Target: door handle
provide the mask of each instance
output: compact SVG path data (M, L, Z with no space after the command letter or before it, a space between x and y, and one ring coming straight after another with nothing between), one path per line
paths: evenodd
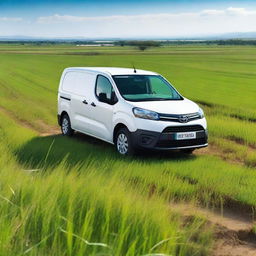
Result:
M96 107L96 105L93 101L91 104L91 106Z
M81 101L85 104L87 104L89 103L85 100Z

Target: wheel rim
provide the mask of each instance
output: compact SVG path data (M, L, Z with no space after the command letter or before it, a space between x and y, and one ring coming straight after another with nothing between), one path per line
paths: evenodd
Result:
M122 133L118 135L117 142L117 149L120 154L126 154L128 151L128 139L126 135Z
M62 122L62 128L63 134L67 134L68 132L69 126L69 122L65 117Z

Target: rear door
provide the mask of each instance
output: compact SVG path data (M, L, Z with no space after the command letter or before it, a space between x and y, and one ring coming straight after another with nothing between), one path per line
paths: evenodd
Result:
M93 89L95 82L97 76L93 73L89 73L82 71L71 71L66 74L65 79L66 84L69 91L72 91L71 98L71 106L70 110L71 114L70 118L71 120L72 128L79 131L86 133L91 133L90 123L90 119L88 117L88 113L90 109L89 105L91 92Z

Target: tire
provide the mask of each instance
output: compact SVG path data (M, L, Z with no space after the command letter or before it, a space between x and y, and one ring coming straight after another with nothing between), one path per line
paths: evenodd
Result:
M74 134L74 130L71 128L71 124L69 116L66 114L64 114L61 120L61 130L63 135L66 136L72 136Z
M183 153L188 154L192 154L195 149L193 148L191 149L185 149L181 150Z
M118 153L124 156L131 155L129 156L134 155L135 151L132 141L131 134L127 128L120 128L116 134L115 139L115 146Z

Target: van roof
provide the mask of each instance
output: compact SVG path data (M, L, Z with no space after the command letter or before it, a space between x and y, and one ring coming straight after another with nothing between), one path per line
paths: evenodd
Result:
M158 74L154 72L137 69L136 68L136 73L135 73L133 68L127 68L109 67L69 67L71 68L66 68L65 71L68 71L81 70L94 72L107 73L111 75L150 75L156 75Z

